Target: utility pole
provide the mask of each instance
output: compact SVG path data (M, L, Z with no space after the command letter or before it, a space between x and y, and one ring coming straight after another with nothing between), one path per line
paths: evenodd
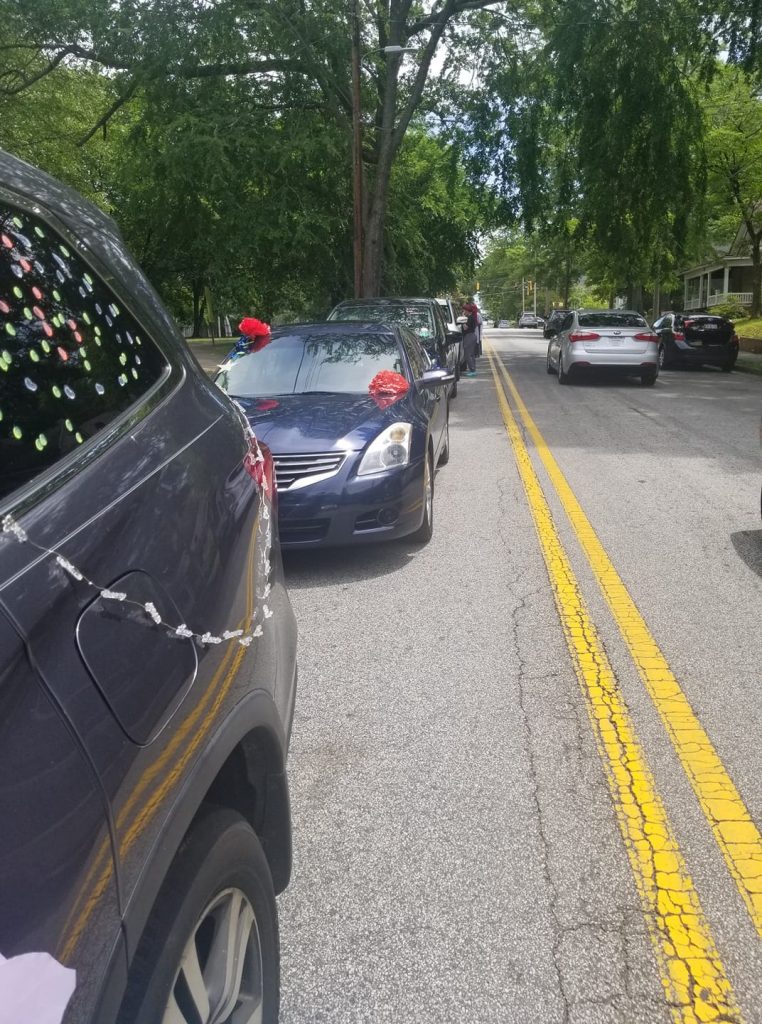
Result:
M535 317L537 314L537 282L536 271L533 286L533 310Z
M360 48L360 31L359 0L353 0L352 13L352 127L353 131L352 148L353 176L353 245L354 267L354 297L361 297L363 288L362 284L363 270L363 234L362 213L363 209L362 190L363 183L362 166L361 105Z
M525 280L522 276L522 313L526 312L525 311Z

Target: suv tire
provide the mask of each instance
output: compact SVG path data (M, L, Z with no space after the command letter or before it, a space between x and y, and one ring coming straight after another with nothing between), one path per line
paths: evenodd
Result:
M126 992L117 1024L160 1024L169 1006L179 1006L181 1021L227 1020L239 999L252 999L251 1016L261 999L263 1024L277 1024L279 1009L279 942L277 912L269 868L258 838L244 818L232 810L209 807L192 826L183 841L159 893L131 965ZM233 922L236 942L214 942L229 922Z

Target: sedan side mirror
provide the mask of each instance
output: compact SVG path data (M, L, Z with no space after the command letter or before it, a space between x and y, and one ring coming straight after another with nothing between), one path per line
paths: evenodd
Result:
M460 316L456 319L456 323L461 326L462 326L466 325L468 321L466 316Z
M432 369L424 372L423 377L417 380L417 385L421 388L427 390L431 390L451 384L455 381L455 375L446 370L438 369Z

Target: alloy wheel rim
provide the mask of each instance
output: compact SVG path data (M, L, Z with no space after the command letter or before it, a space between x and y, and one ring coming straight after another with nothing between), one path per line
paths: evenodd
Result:
M658 352L658 363L660 368L664 368L665 362L665 351L663 346L660 346Z
M433 504L433 489L431 477L430 461L427 457L426 463L425 480L425 503L428 522L432 522Z
M229 888L215 895L201 915L185 946L162 1020L162 1024L263 1024L263 977L261 943L254 909L245 894L237 888Z

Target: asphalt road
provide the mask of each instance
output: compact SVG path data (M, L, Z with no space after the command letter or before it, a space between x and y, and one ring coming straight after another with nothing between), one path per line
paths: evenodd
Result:
M295 859L292 884L281 899L282 1024L439 1024L445 1022L547 1024L647 1024L700 1018L668 1007L658 944L612 793L604 748L591 720L584 682L575 667L501 409L489 360L483 357L475 380L463 380L451 408L451 461L436 474L434 539L424 548L409 543L287 557L287 577L300 628L300 683L290 760ZM760 514L762 378L735 373L667 371L650 390L631 382L602 380L561 388L546 372L540 331L488 331L487 336L636 606L752 821L762 824L762 535ZM736 1009L723 1019L762 1022L762 954L755 924L670 738L525 425L520 429L574 576L608 659L700 904ZM746 874L747 891L760 890L761 865ZM760 851L750 840L747 861Z

